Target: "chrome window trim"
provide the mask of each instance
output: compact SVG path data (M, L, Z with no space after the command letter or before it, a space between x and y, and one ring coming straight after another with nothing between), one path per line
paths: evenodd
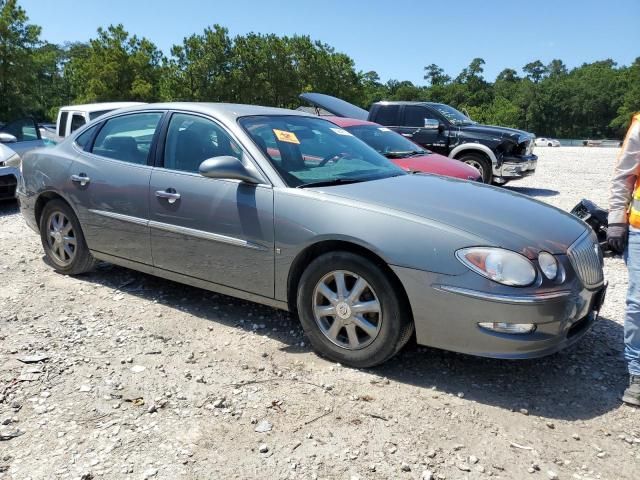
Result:
M567 290L527 295L508 295L496 294L464 288L446 285L434 285L434 289L450 293L458 294L469 297L488 301L511 304L528 304L532 305L554 301L558 301L570 296L572 292Z

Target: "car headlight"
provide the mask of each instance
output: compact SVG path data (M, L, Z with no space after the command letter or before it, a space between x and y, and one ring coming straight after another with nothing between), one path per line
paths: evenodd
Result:
M539 254L538 261L540 268L543 273L548 279L553 280L557 277L558 273L558 263L555 257L551 254L543 251Z
M524 256L509 250L491 247L472 247L463 249L456 251L456 257L466 266L477 273L496 282L506 285L523 287L532 284L535 280L537 275L536 270L531 262Z
M19 167L20 165L20 158L18 154L14 154L9 158L5 161L5 166L15 167Z

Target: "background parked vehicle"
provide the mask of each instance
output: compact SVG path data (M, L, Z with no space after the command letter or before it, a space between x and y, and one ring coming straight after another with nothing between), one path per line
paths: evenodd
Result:
M0 200L13 199L15 196L16 187L19 176L19 172L20 158L18 154L7 146L0 143Z
M507 190L433 175L409 175L359 139L324 119L290 110L243 105L170 103L141 106L110 113L52 149L32 151L24 157L18 190L21 210L29 226L39 233L48 259L57 270L70 275L86 272L99 259L210 290L297 312L313 347L324 355L349 366L366 367L382 363L400 350L414 333L420 344L477 355L502 358L529 358L549 354L575 342L589 330L603 301L605 291L601 252L591 228L567 213Z
M560 141L556 139L552 139L544 137L540 137L535 139L535 144L536 146L549 147L560 147Z
M388 127L409 138L416 143L430 150L471 165L480 171L485 183L505 184L510 181L534 174L538 159L533 153L534 135L523 131L502 127L480 125L452 107L441 103L423 102L378 102L373 104L369 112L356 106L337 98L317 93L306 93L299 96L304 100L326 110L335 115L371 121Z
M106 102L100 103L67 106L63 107L59 110L56 125L56 130L58 137L63 138L69 135L87 123L104 114L117 109L139 105L143 104L140 102Z
M424 149L415 143L390 129L369 121L333 116L324 116L324 118L341 127L363 141L397 165L407 171L414 173L432 173L467 180L482 181L482 177L479 171L471 166Z
M37 124L33 118L22 118L0 126L0 142L10 147L12 150L21 155L32 149L49 146L53 143L46 139L42 138L40 131Z

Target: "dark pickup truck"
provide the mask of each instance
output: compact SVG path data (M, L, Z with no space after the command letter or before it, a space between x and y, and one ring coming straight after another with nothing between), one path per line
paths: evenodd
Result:
M503 185L510 181L534 174L537 164L537 157L533 153L535 134L504 127L480 125L449 105L429 102L378 102L373 104L369 112L338 98L318 93L306 93L299 96L306 102L333 115L371 121L388 127L400 133L427 149L458 160L473 166L481 172L484 182Z

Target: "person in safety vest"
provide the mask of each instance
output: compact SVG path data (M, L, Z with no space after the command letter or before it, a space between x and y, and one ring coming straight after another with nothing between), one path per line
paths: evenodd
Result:
M624 325L625 358L628 363L630 382L621 399L628 404L640 406L640 187L640 114L636 114L633 118L619 155L612 180L610 196L607 238L609 246L618 253L623 253L628 270L628 287Z

